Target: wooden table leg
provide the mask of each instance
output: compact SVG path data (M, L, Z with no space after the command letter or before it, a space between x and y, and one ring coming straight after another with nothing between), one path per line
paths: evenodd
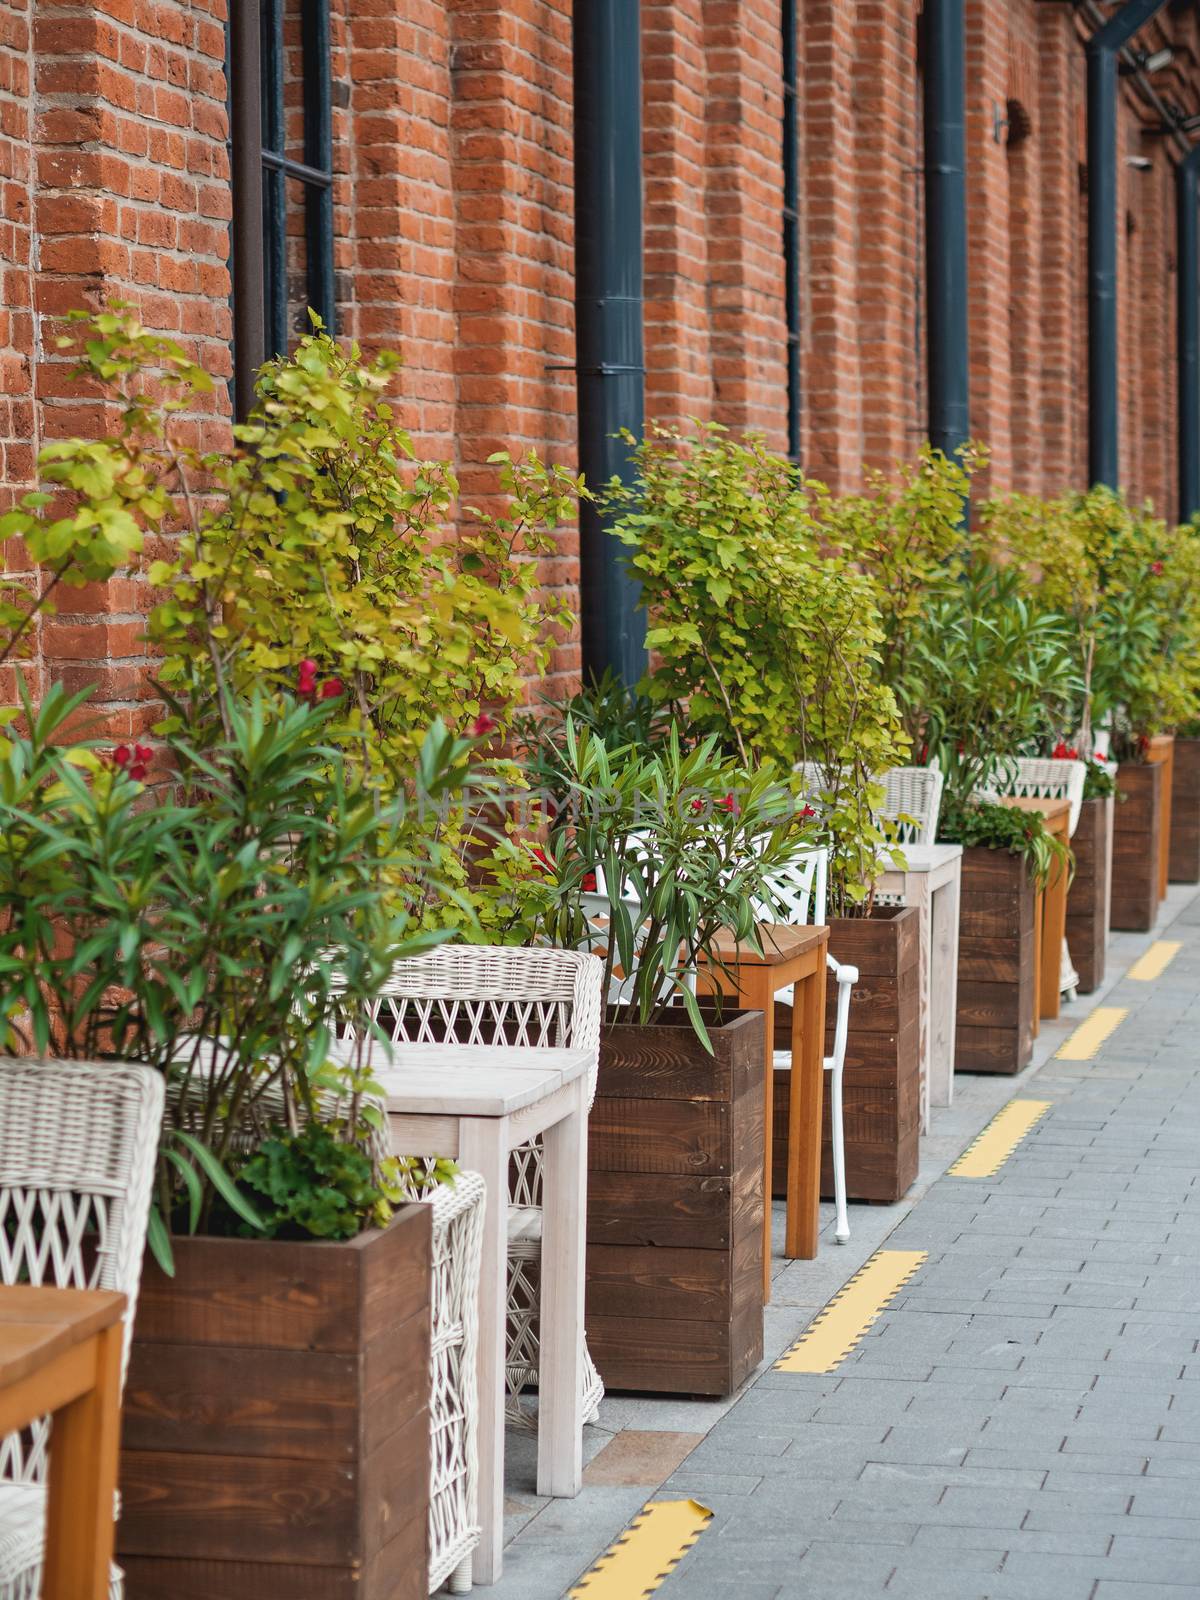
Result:
M504 1490L504 1433L507 1279L508 1158L507 1137L500 1118L460 1118L458 1160L463 1168L479 1172L486 1186L483 1229L479 1308L478 1382L478 1516L482 1535L473 1555L472 1572L476 1584L492 1584L499 1579L502 1568Z
M813 1259L817 1254L819 1214L824 1066L826 964L822 953L815 972L795 984L791 1041L792 1059L789 1093L789 1156L785 1255L792 1259Z
M919 1021L920 1085L919 1096L921 1133L929 1133L932 1086L933 1020L932 974L933 970L932 924L932 905L928 874L910 874L906 879L905 904L917 906L919 919L919 972L920 994Z
M1056 861L1044 892L1044 902L1039 989L1041 1018L1054 1019L1060 1014L1062 955L1065 938L1067 886L1067 868L1065 862Z
M957 1001L958 953L961 877L957 873L933 892L931 903L931 1064L930 1105L941 1107L951 1105L953 1096Z
M1042 1000L1042 987L1044 980L1043 955L1045 942L1044 929L1045 905L1045 892L1043 887L1036 890L1034 911L1035 935L1034 964L1035 982L1032 1028L1032 1035L1035 1039L1039 1035Z
M95 1336L95 1384L90 1390L54 1414L50 1451L45 1555L42 1600L105 1600L109 1591L109 1574L114 1542L113 1512L120 1424L120 1372L123 1326L118 1323Z
M548 1128L543 1135L543 1235L541 1260L537 1493L572 1498L580 1492L582 1477L582 1354L584 1307L584 1249L587 1178L587 1080L579 1077L574 1084L574 1108L569 1116Z
M762 1252L763 1256L763 1303L768 1304L771 1300L773 1243L772 1231L773 1215L773 1172L774 1058L774 992L765 975L743 971L739 1003L752 1009L761 1009L764 1017L764 1122L763 1143L764 1151Z

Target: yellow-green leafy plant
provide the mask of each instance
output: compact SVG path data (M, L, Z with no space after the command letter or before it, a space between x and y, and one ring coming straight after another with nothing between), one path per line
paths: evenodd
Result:
M738 440L717 425L687 433L656 427L634 449L636 472L632 486L611 485L604 496L651 613L647 642L655 656L646 691L654 702L670 706L697 735L714 735L745 764L772 761L785 771L810 762L820 769L819 791L832 846L830 885L834 912L848 913L869 903L871 887L891 849L890 828L876 816L883 789L873 780L908 751L892 692L879 678L884 635L871 583L850 557L831 546L819 513L829 500L823 489L753 436Z
M1070 623L1081 690L1069 742L1089 755L1099 726L1111 726L1114 753L1122 759L1136 759L1149 736L1195 717L1200 679L1200 654L1193 596L1198 563L1193 541L1184 530L1169 530L1148 506L1132 506L1120 493L1099 485L1088 492L1045 500L1027 496L1006 496L983 506L976 541L991 559L1019 570L1026 595L1039 606L1060 613Z
M965 509L973 476L987 464L986 450L975 444L964 446L953 460L926 442L912 462L902 463L890 472L867 471L864 491L836 496L819 489L812 506L824 541L857 565L870 584L879 631L880 676L893 692L911 742L920 747L924 691L920 656L932 606L956 580L963 554Z
M174 342L147 331L123 308L87 320L78 337L81 374L98 385L120 420L110 439L65 442L46 458L47 476L78 496L78 509L65 519L43 496L30 496L6 522L41 559L72 556L61 582L106 575L148 535L163 553L146 570L161 594L147 626L170 707L161 732L186 725L194 742L229 738L229 699L256 685L332 701L328 738L384 797L407 784L424 731L436 715L462 734L503 736L528 674L544 669L563 608L544 601L537 562L555 548L555 530L573 511L581 483L563 469L498 453L495 507L459 510L457 481L449 464L419 460L387 397L397 358L340 347L317 327L292 357L264 369L256 408L229 450L201 452L185 418L212 382ZM452 808L435 817L413 813L407 825L437 832L448 880L473 903L483 937L521 937L524 893L537 894L525 854L498 828ZM425 909L432 925L459 915L439 895ZM516 766L493 764L509 787L520 781ZM457 512L461 525L448 537L447 523Z

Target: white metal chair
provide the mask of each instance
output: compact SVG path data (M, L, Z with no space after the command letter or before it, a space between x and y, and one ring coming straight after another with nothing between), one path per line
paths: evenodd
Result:
M163 1108L162 1074L145 1066L48 1061L0 1061L0 1282L111 1290L125 1294L123 1383L140 1280ZM52 1449L51 1424L46 1418L25 1432L0 1438L0 1597L4 1600L36 1600L41 1591L48 1449ZM121 1600L124 1578L114 1565L110 1575L109 1600Z
M479 1174L460 1169L452 1183L422 1188L415 1178L404 1183L406 1199L429 1205L432 1212L430 1439L431 1462L427 1554L429 1593L446 1584L452 1594L465 1594L471 1590L471 1557L480 1537L477 1510L478 1457L475 1438L478 1418L477 1386L478 1312L485 1185ZM271 1083L260 1093L256 1123L234 1133L233 1148L249 1152L256 1146L265 1127L285 1124L287 1107L279 1083ZM371 1155L377 1161L391 1154L384 1104L376 1102L381 1124L371 1141ZM191 1080L195 1095L182 1112L185 1125L190 1121L189 1106L198 1115L204 1101L202 1079L210 1061L202 1058ZM321 1110L332 1118L342 1109L335 1093L322 1089L316 1099ZM179 1112L178 1084L172 1084L168 1095Z
M369 1010L385 1037L396 1043L439 1043L449 1039L465 1044L584 1049L590 1053L589 1102L594 1098L598 1074L602 967L596 958L580 952L546 948L461 946L453 945L398 963ZM519 1401L522 1391L538 1382L540 1278L542 1235L542 1153L539 1141L515 1152L510 1175L507 1385L509 1422L528 1427L532 1421ZM584 1421L594 1420L605 1389L584 1341Z
M830 1077L831 1138L835 1201L835 1238L841 1245L849 1241L844 1129L843 1086L850 1002L853 988L860 978L857 967L839 962L827 953L827 967L838 987L833 1053L824 1058L824 1066ZM823 925L826 921L828 849L816 849L799 857L786 868L772 874L767 887L786 913L789 925ZM791 1070L790 1050L775 1051L775 1069ZM778 920L778 910L768 903L757 907L763 922ZM791 989L779 991L776 1000L789 1006L794 1002Z

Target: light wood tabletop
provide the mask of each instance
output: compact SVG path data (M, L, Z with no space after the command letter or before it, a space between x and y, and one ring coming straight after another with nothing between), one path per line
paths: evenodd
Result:
M0 1435L13 1432L50 1413L54 1420L50 1453L42 1600L107 1600L114 1536L113 1509L117 1470L123 1294L31 1286L0 1287Z

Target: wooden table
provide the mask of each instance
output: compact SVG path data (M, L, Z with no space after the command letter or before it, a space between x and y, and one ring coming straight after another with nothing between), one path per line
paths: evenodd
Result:
M877 882L877 895L918 907L920 922L921 1019L920 1024L921 1070L921 1129L928 1134L932 1106L946 1107L952 1103L955 1059L959 931L963 847L959 844L902 845L906 868L890 868Z
M574 1498L582 1484L582 1368L589 1072L595 1061L587 1050L404 1044L387 1047L386 1065L376 1063L374 1075L385 1092L393 1149L398 1153L428 1153L451 1158L483 1176L487 1190L479 1313L479 1517L482 1535L473 1560L473 1579L482 1585L497 1581L502 1569L509 1161L511 1151L540 1135L544 1144L537 1493Z
M107 1600L114 1540L113 1512L120 1424L120 1375L125 1297L118 1293L37 1287L0 1287L0 1436L14 1432L45 1415L53 1414L46 1520L46 1549L41 1592L42 1600Z
M792 1066L789 1089L789 1148L784 1255L793 1259L815 1259L818 1247L825 1028L826 959L829 934L828 927L761 925L758 930L763 949L761 954L729 933L718 936L713 953L722 965L703 968L698 987L730 994L742 1006L763 1011L765 1026L764 1083L764 1304L770 1300L772 1247L771 1233L774 1078L774 1007L776 994L794 984L791 1037Z
M1069 875L1067 863L1061 862L1052 867L1048 882L1039 890L1035 918L1035 961L1038 974L1038 1000L1034 1023L1034 1033L1039 1032L1038 1019L1054 1019L1060 1014L1062 953L1065 939L1067 894ZM1069 847L1070 802L1066 799L1031 796L1001 796L996 803L1028 813L1041 814L1048 832Z

